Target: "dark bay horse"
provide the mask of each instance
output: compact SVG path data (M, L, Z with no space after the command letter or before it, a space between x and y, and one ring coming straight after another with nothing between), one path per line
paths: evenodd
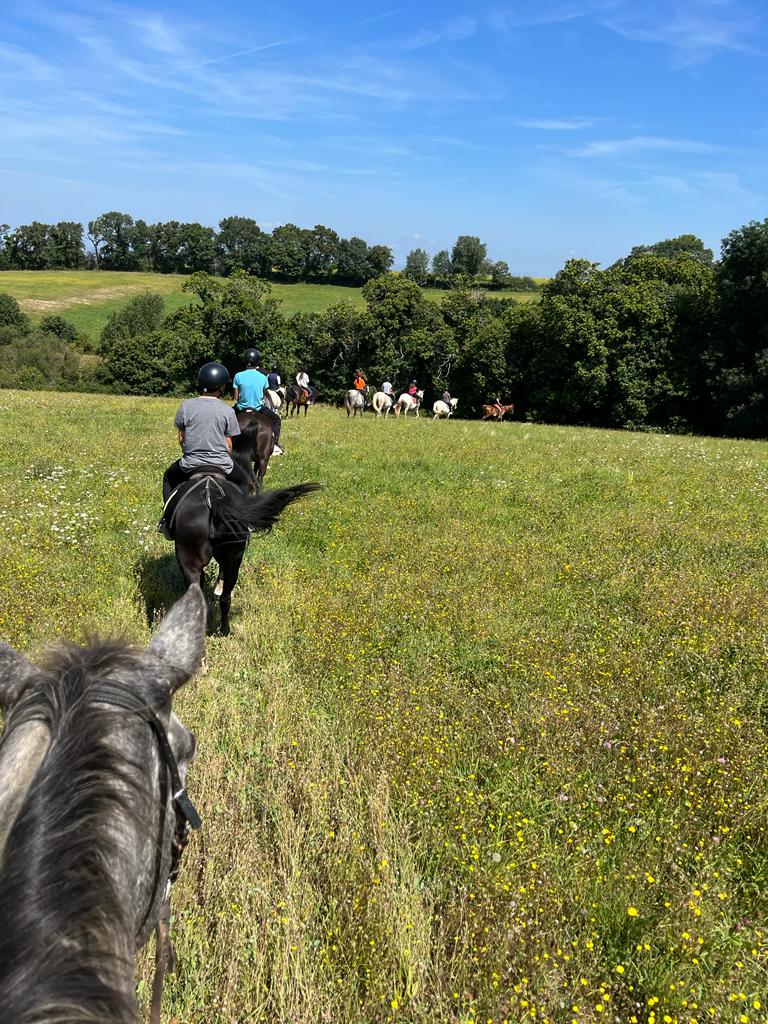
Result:
M289 416L293 416L294 411L299 415L303 407L305 416L312 401L313 400L306 390L298 385L294 384L287 387L286 392L286 406Z
M194 751L194 737L171 711L173 694L196 672L203 658L207 607L201 589L195 586L171 609L145 652L114 643L60 649L40 668L4 644L0 644L0 699L5 725L0 748L0 1019L7 1024L98 1021L102 1024L135 1024L137 1017L134 957L157 925L158 953L150 1021L159 1024L162 978L169 957L167 884L177 871L188 823L198 828L200 821L182 785Z
M237 412L237 419L242 433L233 438L233 456L252 478L254 487L261 491L269 460L274 450L275 441L272 423L268 417L260 412L250 409Z
M268 531L275 525L283 509L289 504L319 488L320 484L310 483L264 492L254 496L247 496L220 471L204 467L178 488L168 503L165 514L171 536L175 543L176 556L187 586L202 583L202 573L213 557L219 565L219 577L215 593L220 596L221 619L220 632L226 636L230 633L229 618L232 591L236 583L251 531Z

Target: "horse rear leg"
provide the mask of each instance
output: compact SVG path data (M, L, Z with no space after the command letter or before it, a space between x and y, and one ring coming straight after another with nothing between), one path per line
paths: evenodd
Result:
M211 544L207 541L196 548L187 547L177 541L175 545L175 554L187 587L196 584L202 586L202 572L211 559L213 552Z
M220 568L220 579L222 583L220 595L221 622L220 631L222 636L228 636L230 632L229 616L231 605L231 594L236 584L245 550L245 544L223 546L215 551L215 556Z

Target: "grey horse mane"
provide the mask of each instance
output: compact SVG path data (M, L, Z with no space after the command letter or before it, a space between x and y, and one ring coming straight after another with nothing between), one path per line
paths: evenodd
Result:
M101 644L88 648L66 647L49 656L48 667L34 680L51 732L51 742L6 841L0 874L0 1024L82 1024L87 1021L134 1023L136 1012L134 994L110 979L126 978L135 950L134 920L120 899L115 873L121 838L107 824L118 811L141 827L140 812L146 768L129 761L109 740L118 712L88 700L91 686L135 669L140 654L118 644Z

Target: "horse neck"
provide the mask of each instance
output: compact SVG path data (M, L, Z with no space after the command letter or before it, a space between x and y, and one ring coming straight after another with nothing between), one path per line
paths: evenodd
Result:
M152 780L158 780L158 756L153 743L148 746L134 728L123 728L119 736L104 736L90 749L86 748L94 733L87 709L78 723L78 737L72 728L53 734L7 836L0 873L0 1003L2 1019L40 1023L69 1021L135 1024L136 1013L133 965L139 928L152 895L146 888L155 884L157 829L139 821L133 808L147 792L137 781L149 769ZM33 754L39 755L39 737L28 736L13 753L17 759L25 742ZM123 763L125 758L136 767L107 776L103 767ZM136 718L136 726L148 732L146 725Z

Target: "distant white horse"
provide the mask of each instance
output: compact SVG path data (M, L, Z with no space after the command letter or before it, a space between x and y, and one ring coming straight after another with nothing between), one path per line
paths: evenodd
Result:
M454 413L458 404L458 398L450 398L450 404L441 399L434 402L432 411L434 415L433 418L448 418Z
M387 417L393 406L393 397L382 391L379 391L374 394L372 401L372 405L377 418L383 413Z
M419 408L424 396L423 390L418 390L416 394L415 398L405 393L401 394L394 406L395 414L399 417L401 411L407 416L408 411L414 411L417 418L419 415Z
M276 390L268 388L265 391L266 398L275 412L279 412L285 400L285 390L282 386Z
M363 392L357 389L350 389L346 394L344 398L344 406L348 416L352 415L353 417L359 413L362 417L365 407L365 396Z

